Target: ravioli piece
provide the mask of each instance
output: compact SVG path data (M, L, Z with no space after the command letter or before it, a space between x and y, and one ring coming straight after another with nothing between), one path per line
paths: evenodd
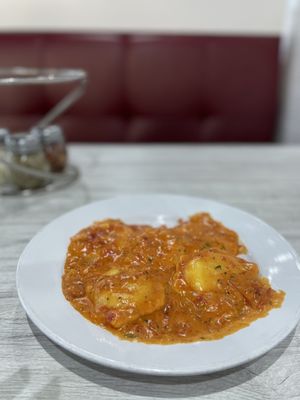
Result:
M219 289L223 282L224 283L238 275L243 274L243 275L247 274L247 278L258 276L258 269L256 264L248 262L242 259L224 253L220 253L209 251L202 253L199 257L192 259L186 266L184 270L184 278L191 288L198 292L207 291L214 291Z
M160 283L156 281L155 277L151 278L142 276L136 278L132 277L123 281L121 277L113 275L100 284L94 291L92 295L96 313L101 312L104 316L106 321L115 328L119 328L124 325L139 318L140 316L152 313L162 307L165 302L165 295L164 286Z
M227 228L219 222L214 220L208 213L198 213L190 217L188 221L181 221L179 225L173 229L180 232L181 235L183 231L188 237L188 242L193 242L199 248L205 250L212 249L234 255L248 252L247 251L246 247L240 244L237 233Z

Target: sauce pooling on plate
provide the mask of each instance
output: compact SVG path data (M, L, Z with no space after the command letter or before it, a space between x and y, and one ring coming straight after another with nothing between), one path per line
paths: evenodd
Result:
M62 287L65 298L86 318L123 339L152 343L167 344L218 339L249 325L254 320L266 316L271 309L280 307L284 298L284 292L272 289L268 280L260 276L258 265L238 257L247 251L239 242L238 234L212 219L208 213L199 213L173 227L160 226L156 228L146 225L128 225L119 220L110 219L97 222L72 237L68 250L62 282Z

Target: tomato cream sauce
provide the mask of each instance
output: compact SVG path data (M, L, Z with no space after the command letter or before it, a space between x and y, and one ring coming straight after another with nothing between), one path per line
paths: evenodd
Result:
M213 219L206 213L199 213L171 228L164 226L155 228L147 225L128 225L119 220L110 219L97 222L72 237L68 249L62 281L62 288L65 297L79 313L89 320L123 339L152 343L167 344L218 339L249 325L253 321L267 315L270 310L281 306L284 298L284 292L272 289L268 280L260 275L258 265L238 257L247 250L239 241L238 235Z

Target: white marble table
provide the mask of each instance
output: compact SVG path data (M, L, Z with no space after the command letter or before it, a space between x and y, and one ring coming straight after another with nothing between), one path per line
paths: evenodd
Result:
M67 353L48 340L27 318L18 301L15 285L15 273L18 257L29 240L42 226L66 211L97 199L107 198L120 194L147 193L173 193L206 197L225 202L242 208L256 215L272 225L288 239L298 252L300 252L300 147L258 146L128 146L94 145L90 146L71 146L71 156L81 169L81 179L67 189L30 198L0 198L0 390L0 398L4 400L21 399L73 400L92 399L169 399L182 398L229 400L300 399L300 328L295 331L277 347L258 360L243 367L209 376L185 378L158 378L134 375L106 369L84 361Z

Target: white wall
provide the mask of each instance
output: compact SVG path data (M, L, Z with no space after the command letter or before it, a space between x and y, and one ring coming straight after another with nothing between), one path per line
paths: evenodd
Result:
M287 30L288 43L284 51L283 58L281 102L281 113L279 127L279 137L283 143L300 143L300 0L290 0L290 6Z
M0 30L20 31L85 30L144 31L177 32L216 32L272 35L281 32L283 24L283 13L285 0L0 0Z

